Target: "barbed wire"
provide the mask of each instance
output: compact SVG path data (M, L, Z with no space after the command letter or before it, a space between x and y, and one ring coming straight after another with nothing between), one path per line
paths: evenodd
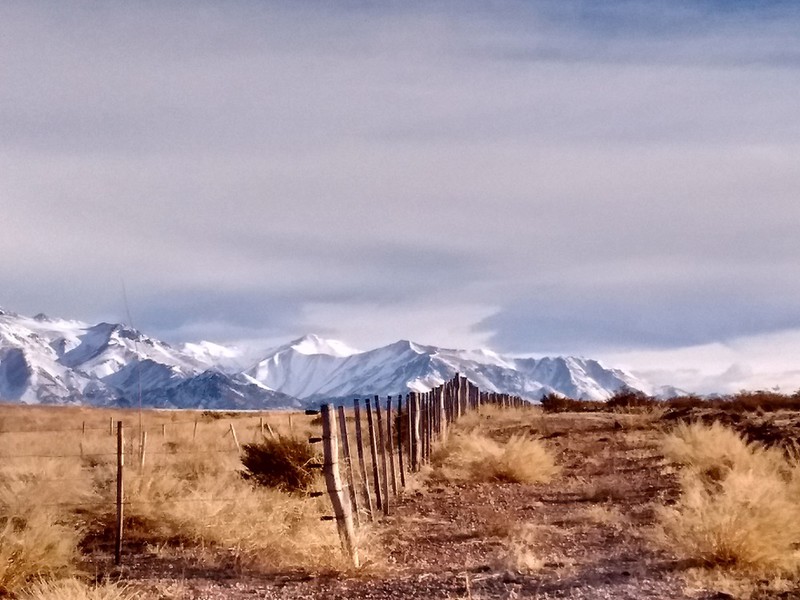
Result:
M0 417L0 435L9 434L59 433L98 431L106 431L112 435L116 430L116 424L118 420L114 420L114 425L110 428L110 424L60 428L30 428L10 429L4 426L4 420ZM148 431L160 431L163 427L196 425L209 425L215 423L223 424L237 421L241 422L251 419L259 419L264 415L248 415L243 417L223 418L225 417L201 418L186 420L179 420L147 425L143 430ZM275 418L269 421L264 418L264 425L275 425ZM131 425L125 429L142 430L136 425ZM250 427L259 427L260 423L249 424Z

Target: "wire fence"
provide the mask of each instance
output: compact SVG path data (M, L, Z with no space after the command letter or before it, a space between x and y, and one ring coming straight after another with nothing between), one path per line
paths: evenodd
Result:
M95 511L115 514L115 563L122 563L126 513L139 506L212 505L236 504L241 498L222 490L215 493L188 488L173 496L138 497L127 488L145 478L165 477L176 461L187 460L203 469L203 457L219 456L230 462L212 465L220 473L229 473L240 479L243 472L241 434L253 444L266 439L280 440L282 436L305 439L312 444L322 444L322 461L305 467L321 469L333 516L323 515L322 519L336 521L343 547L355 564L359 564L354 531L365 524L390 514L392 505L414 475L430 462L434 445L446 442L448 428L466 414L489 404L508 407L528 404L518 397L484 391L457 374L453 379L425 393L355 399L352 407L323 405L320 411L270 414L200 413L192 418L154 420L133 412L112 415L105 423L83 418L79 426L44 423L40 428L0 418L0 488L16 491L27 486L51 485L56 495L61 491L64 498L51 499L43 494L33 507L61 509L68 512ZM60 461L72 461L75 475L51 472L55 469L69 469L69 462L59 468ZM38 461L59 461L55 467ZM97 472L98 465L106 467L106 471ZM85 493L77 484L87 486Z

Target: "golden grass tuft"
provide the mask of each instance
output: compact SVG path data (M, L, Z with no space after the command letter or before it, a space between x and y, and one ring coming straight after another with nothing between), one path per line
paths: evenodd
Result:
M659 512L659 540L682 557L706 567L722 567L741 570L759 575L797 573L800 569L800 498L797 493L797 465L789 460L780 452L747 442L734 432L716 423L712 425L693 424L680 426L664 440L665 455L683 466L680 476L681 495L675 506L662 508Z
M553 456L539 439L526 435L513 435L504 443L492 439L478 429L466 431L457 431L450 436L446 444L435 453L432 459L434 466L434 476L447 480L483 482L535 483L547 483L560 471Z
M79 476L79 465L65 464L60 468L51 459L35 466L28 460L16 462L7 469L0 472L0 594L13 593L32 580L43 577L60 577L75 574L78 555L78 544L81 537L82 523L70 510L71 504L85 499L90 492L90 479ZM62 489L58 489L52 480L64 479L65 474L73 476L68 485L58 481Z
M57 581L41 580L22 590L16 597L20 600L131 600L142 597L127 586L111 583L89 585L78 579L71 578Z
M767 448L760 444L746 441L740 434L718 422L708 425L697 423L681 423L664 439L662 450L667 459L690 470L695 474L709 481L717 481L723 479L731 470L755 470L763 473L786 469L788 465L779 450Z
M79 534L74 528L61 522L51 511L37 511L26 515L11 515L7 514L0 518L0 595L14 593L34 579L42 577L61 577L70 575L75 572Z

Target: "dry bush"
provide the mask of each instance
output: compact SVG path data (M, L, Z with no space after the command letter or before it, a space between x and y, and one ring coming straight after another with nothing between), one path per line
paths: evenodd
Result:
M307 491L315 481L315 475L307 465L317 458L316 453L308 442L294 438L280 436L273 439L265 439L259 443L247 444L243 445L243 455L241 460L245 469L243 476L247 479L261 486L273 488L288 492L298 492Z
M507 442L502 443L492 439L479 430L474 429L470 431L457 431L452 434L445 445L434 454L432 460L435 470L433 475L449 480L464 480L486 482L534 483L549 482L559 471L553 456L540 440L526 435L513 435Z
M542 409L547 413L576 412L599 412L605 410L605 402L582 400L576 400L552 393L544 395L540 401Z
M640 391L629 388L623 388L615 392L613 396L605 401L605 408L612 411L622 409L628 410L637 408L641 409L655 407L659 405L660 401L647 395Z
M58 581L50 581L42 580L26 588L16 596L20 600L133 600L137 598L141 598L141 594L135 592L126 586L112 583L89 585L77 579L65 579Z
M709 481L717 481L723 479L731 470L756 470L764 473L782 469L788 472L788 465L780 451L766 448L757 443L748 442L737 432L717 422L707 425L696 423L681 423L664 439L662 447L665 458L690 470L695 474Z
M797 465L787 460L783 454L746 441L736 433L717 424L708 426L693 424L680 426L666 438L664 445L666 455L684 467L680 475L681 495L675 506L662 508L659 512L660 527L658 533L661 541L680 555L706 567L727 567L762 575L768 574L795 573L800 569L800 505L797 490Z

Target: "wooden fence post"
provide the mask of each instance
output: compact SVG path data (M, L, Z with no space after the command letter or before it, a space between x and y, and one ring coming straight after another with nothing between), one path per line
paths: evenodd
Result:
M377 450L377 444L374 419L370 401L369 399L365 399L365 405L367 417L371 462L376 502L376 509L383 509L383 498L379 473Z
M359 508L355 485L348 433L344 406L338 406L338 412L339 426L342 445L342 451L347 471L349 494L355 526L360 526L359 517Z
M399 394L397 400L397 413L398 417L397 436L398 459L400 476L400 482L402 487L405 488L406 483L405 479L404 464L403 435L403 429L402 394Z
M441 443L445 443L447 434L447 420L445 402L445 387L443 386L438 389L437 397L439 417L438 420L438 437Z
M462 414L462 390L460 374L456 373L454 381L455 385L455 395L454 399L456 411L455 418L456 416L456 420L460 418Z
M430 464L433 430L433 418L434 414L432 409L433 407L433 391L426 393L426 426L425 430L426 442L426 462Z
M360 477L363 487L365 496L366 508L370 521L374 519L373 501L369 483L369 479L366 467L364 453L364 449L360 408L360 403L358 399L354 399L354 412L356 435L356 440L358 459L359 463Z
M427 465L429 457L429 423L430 419L429 404L429 393L424 393L421 398L422 418L421 422L422 448L422 463Z
M378 438L381 462L381 482L383 494L382 499L382 507L385 516L389 516L389 491L388 468L384 432L382 414L380 403L379 396L374 396L374 407L377 420Z
M411 403L413 414L411 437L412 439L412 469L416 472L420 470L422 457L422 442L420 434L420 400L419 395L415 392L411 392Z
M388 396L386 401L387 429L386 435L390 467L391 467L391 484L393 496L396 496L398 492L397 482L397 478L394 455L394 441L392 433L393 422L392 405L392 400L391 396Z
M145 465L146 452L147 438L147 431L143 429L141 433L140 463L139 466L141 471Z
M346 499L342 487L338 464L338 443L334 421L333 404L326 404L321 407L323 451L324 458L323 469L327 489L335 515L338 530L343 547L350 557L355 567L359 567L358 551L355 542L355 534L350 506Z
M117 470L116 493L116 519L115 542L115 564L120 566L121 562L123 527L123 499L124 491L123 478L124 456L124 444L123 425L122 421L117 421Z
M413 452L413 403L412 397L415 392L406 393L406 415L407 421L406 450L408 462L408 471L409 473L413 472L414 467Z
M238 452L241 454L241 449L237 434L236 433L233 423L231 421L230 426L230 431L232 436Z

